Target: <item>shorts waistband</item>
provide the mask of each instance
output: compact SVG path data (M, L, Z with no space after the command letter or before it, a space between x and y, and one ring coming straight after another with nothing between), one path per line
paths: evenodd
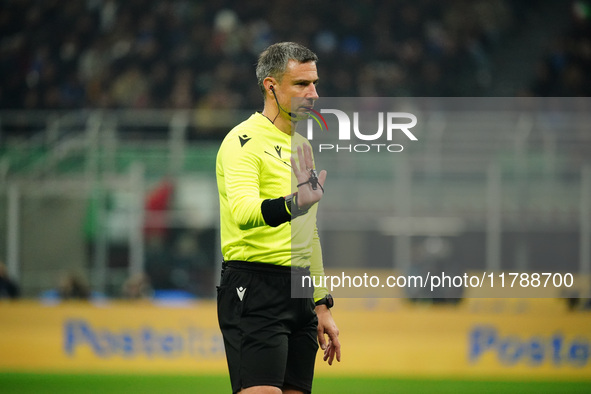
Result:
M309 268L299 267L283 266L266 263L254 262L235 260L231 260L222 262L222 269L230 268L239 270L252 272L285 275L293 274L300 275L309 275L310 271Z

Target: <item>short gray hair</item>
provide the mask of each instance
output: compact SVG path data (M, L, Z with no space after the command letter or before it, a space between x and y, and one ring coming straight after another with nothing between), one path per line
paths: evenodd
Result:
M259 57L256 69L256 74L259 87L262 93L265 94L265 88L263 82L265 78L272 77L280 81L285 73L289 60L294 60L300 63L317 62L318 58L314 52L300 44L293 42L282 42L271 45L263 51Z

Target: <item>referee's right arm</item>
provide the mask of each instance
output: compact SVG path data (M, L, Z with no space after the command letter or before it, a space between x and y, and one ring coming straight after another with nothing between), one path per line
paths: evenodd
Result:
M263 201L260 197L259 183L261 159L249 151L247 147L241 148L237 139L235 140L227 140L220 151L225 191L230 211L233 219L240 229L245 229L267 225L263 217L261 210L261 205Z

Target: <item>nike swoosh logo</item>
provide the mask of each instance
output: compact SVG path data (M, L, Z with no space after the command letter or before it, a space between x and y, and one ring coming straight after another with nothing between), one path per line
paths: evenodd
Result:
M267 151L264 151L264 153L265 153L277 160L281 161L283 163L291 168L291 165L290 164L275 156L271 153Z
M236 288L238 296L240 300L241 301L242 301L245 294L246 288L240 287L238 288Z
M247 136L248 135L242 135L244 136L239 136L239 138L241 146L242 147L252 138Z

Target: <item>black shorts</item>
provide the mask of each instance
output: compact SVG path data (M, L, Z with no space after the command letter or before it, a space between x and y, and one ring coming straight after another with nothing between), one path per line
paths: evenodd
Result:
M306 298L291 298L291 290L292 270L288 267L283 267L266 264L246 262L226 262L224 267L217 297L218 305L218 320L223 336L233 393L248 387L264 385L296 389L306 392L311 392L315 360L318 348L317 335L317 318L312 293ZM302 274L309 275L307 270Z

